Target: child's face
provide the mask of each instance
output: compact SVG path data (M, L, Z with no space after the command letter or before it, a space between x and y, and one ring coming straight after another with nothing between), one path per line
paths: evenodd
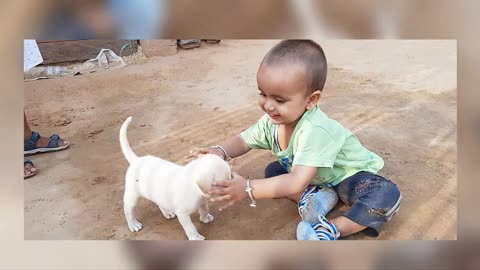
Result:
M259 90L259 105L269 116L273 124L280 125L286 125L295 124L306 110L311 108L318 100L320 91L316 91L313 95L307 88L303 67L294 64L290 65L261 65L257 73L257 82ZM318 96L312 99L312 95Z

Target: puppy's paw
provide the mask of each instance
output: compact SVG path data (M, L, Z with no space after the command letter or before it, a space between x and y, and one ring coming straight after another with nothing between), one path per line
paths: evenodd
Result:
M203 236L198 233L190 235L187 235L187 236L189 240L205 240L205 237Z
M172 219L176 217L175 213L174 213L170 211L162 211L162 213L166 219Z
M207 214L207 216L203 218L201 217L200 216L200 221L204 223L209 223L213 221L214 220L214 216L210 214Z
M139 221L135 219L136 220L134 220L130 222L128 222L128 226L131 231L133 232L137 232L141 230L143 226Z
M163 208L159 206L160 209L163 215L166 219L171 219L176 217L175 213L169 210Z

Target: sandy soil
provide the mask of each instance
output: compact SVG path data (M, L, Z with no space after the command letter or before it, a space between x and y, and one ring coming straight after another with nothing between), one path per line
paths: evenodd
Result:
M127 163L120 151L118 140L119 127L127 116L133 116L133 122L129 130L129 141L138 155L151 154L184 164L184 157L192 147L211 145L245 129L262 114L256 103L256 69L264 54L276 41L247 40L239 41L228 40L216 45L208 45L171 56L138 59L125 68L72 77L25 82L25 111L33 129L44 135L58 133L72 142L70 149L60 152L30 156L40 171L37 176L24 181L25 197L25 239L186 239L178 220L165 220L155 204L142 199L137 206L137 217L145 226L141 232L131 233L126 225L122 208L122 200ZM385 166L381 173L398 184L404 198L400 212L385 227L378 239L457 239L456 122L456 43L451 41L321 41L329 62L329 73L321 107L328 114L356 133L364 145L384 158ZM295 204L287 199L260 200L256 209L249 208L247 200L221 212L212 204L211 209L216 219L212 224L202 224L195 215L193 219L198 229L208 239L295 239L295 228L300 219ZM262 177L264 166L273 160L268 151L257 150L230 162L241 175ZM338 216L348 208L340 203L328 217ZM344 239L372 239L360 233Z

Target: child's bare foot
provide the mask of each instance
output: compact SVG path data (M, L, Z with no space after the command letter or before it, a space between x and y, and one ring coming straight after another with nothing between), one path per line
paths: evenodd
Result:
M69 141L62 139L56 134L54 134L48 138L40 136L37 132L32 131L30 137L24 136L24 155L30 155L38 153L57 151L63 150L69 147Z

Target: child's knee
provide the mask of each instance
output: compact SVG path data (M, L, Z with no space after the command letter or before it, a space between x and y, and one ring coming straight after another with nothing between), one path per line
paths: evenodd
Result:
M363 179L359 178L354 185L351 186L349 192L340 192L339 195L348 197L341 200L348 199L353 205L357 202L361 202L369 208L369 213L373 215L379 215L383 216L388 220L397 212L402 198L401 193L397 185L391 181L378 175L367 175Z
M400 190L399 190L397 185L394 183L388 180L384 181L382 181L381 187L379 191L381 196L385 196L390 199L396 203L397 201L401 200L401 195Z
M398 212L402 198L402 196L400 190L399 190L397 185L390 181L389 180L386 184L385 182L386 187L385 196L391 196L391 201L393 205L390 209L386 214L387 220L391 220L390 219L394 214Z
M400 191L395 183L388 180L384 180L386 181L381 181L381 186L376 192L375 196L377 199L372 202L372 206L377 206L369 210L369 214L380 214L384 217L386 222L390 220L399 210L402 197Z

